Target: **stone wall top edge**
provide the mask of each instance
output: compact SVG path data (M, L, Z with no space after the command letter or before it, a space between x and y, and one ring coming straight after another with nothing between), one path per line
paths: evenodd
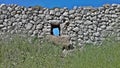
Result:
M2 3L1 5L0 3L0 7L3 6L17 6L25 8L30 8L39 7L43 9L50 9L48 10L53 9L57 9L55 8L62 9L67 9L68 10L75 9L73 10L77 9L81 9L79 8L86 9L97 9L103 7L109 7L107 6L112 7L120 6L120 4L112 3L114 4L103 4L103 6L96 7L92 6L72 6L74 7L70 9L67 7L62 7L64 8L59 7L55 7L51 8L43 7L40 5L28 6L29 7L19 5L17 4L6 4Z

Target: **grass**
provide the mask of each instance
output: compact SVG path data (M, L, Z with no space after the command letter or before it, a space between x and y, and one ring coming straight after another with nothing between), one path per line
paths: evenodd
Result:
M31 43L26 39L28 38L23 38L18 36L14 36L12 40L3 41L2 39L0 42L0 68L120 68L120 42L117 42L110 40L105 41L101 46L95 46L91 44L87 44L84 49L83 51L76 50L71 54L64 58L62 58L60 57L61 51L61 46L55 46L51 43L46 41L45 40L43 44L39 43L38 39L32 39L32 43Z

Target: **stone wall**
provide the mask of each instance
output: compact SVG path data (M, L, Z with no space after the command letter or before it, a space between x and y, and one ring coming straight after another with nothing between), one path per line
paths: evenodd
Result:
M115 35L116 39L119 40L120 40L120 4L111 4L113 5L106 4L101 7L93 8L95 7L73 7L73 9L69 9L65 7L63 8L56 8L50 9L37 6L29 7L28 8L14 4L7 5L3 4L1 4L0 7L0 35L1 35L7 32L8 33L12 34L17 33L22 33L27 34L31 36L36 36L40 38L44 37L44 35L48 35L51 34L51 25L56 26L60 26L60 35L68 35L70 38L70 43L74 45L78 44L80 46L85 43L89 43L100 44L102 40L109 36Z

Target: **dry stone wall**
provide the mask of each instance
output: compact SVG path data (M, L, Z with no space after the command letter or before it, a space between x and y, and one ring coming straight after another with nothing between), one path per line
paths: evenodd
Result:
M102 40L109 36L115 35L116 39L119 40L120 40L120 4L111 4L113 5L106 4L101 7L93 8L95 7L73 7L73 9L69 9L65 7L63 8L56 8L50 9L37 6L29 7L28 8L14 4L7 5L3 4L1 4L0 7L0 35L1 35L7 32L8 33L12 34L17 33L22 33L27 34L32 36L36 36L40 38L41 38L45 35L47 35L51 34L51 28L52 28L51 24L58 25L60 25L60 35L68 35L70 38L70 44L76 45L77 44L80 46L85 43L89 43L100 44Z

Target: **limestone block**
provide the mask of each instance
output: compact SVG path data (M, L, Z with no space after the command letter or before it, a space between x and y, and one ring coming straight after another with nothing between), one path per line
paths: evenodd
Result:
M80 28L76 27L72 29L76 32L80 31L79 30L79 29Z
M29 23L25 25L26 29L29 30L33 27L33 24Z
M36 27L37 31L38 30L43 28L43 25L42 24L38 24Z
M3 28L4 26L5 25L0 25L0 28Z
M50 14L55 14L55 11L54 10L50 10Z

